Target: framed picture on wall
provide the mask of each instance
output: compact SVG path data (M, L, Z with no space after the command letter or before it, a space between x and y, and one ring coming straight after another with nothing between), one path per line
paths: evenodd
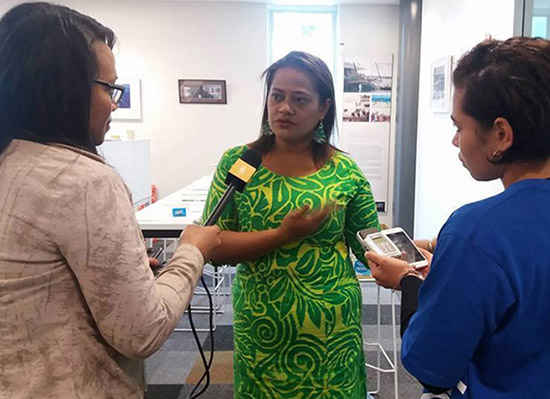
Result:
M432 63L431 70L431 90L430 107L433 112L446 113L450 113L451 99L451 74L452 56L447 56Z
M115 120L141 120L141 94L140 79L127 79L119 78L116 83L125 87L125 91L119 103L117 110L112 113L112 118Z
M184 79L178 80L179 96L179 102L183 104L185 103L208 104L227 104L226 84L226 80L205 80Z

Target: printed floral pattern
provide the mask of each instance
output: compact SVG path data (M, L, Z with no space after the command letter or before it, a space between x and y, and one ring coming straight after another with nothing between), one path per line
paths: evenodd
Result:
M261 166L246 187L243 193L237 193L218 221L221 230L244 231L258 231L277 227L288 213L306 204L314 208L333 202L339 205L313 235L280 248L254 261L239 264L233 290L235 359L234 364L234 395L235 399L321 398L363 399L367 396L361 326L361 292L348 253L348 245L359 258L364 260L363 252L355 237L357 231L367 227L379 227L374 200L367 181L353 160L338 151L320 170L308 176L296 178L280 176ZM224 181L230 168L247 148L243 146L228 150L221 159L210 189L204 215L209 215L226 189Z

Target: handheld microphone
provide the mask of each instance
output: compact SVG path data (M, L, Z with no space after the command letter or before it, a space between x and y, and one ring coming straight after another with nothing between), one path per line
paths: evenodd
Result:
M244 188L261 163L261 155L256 150L248 149L242 155L234 164L229 171L225 181L228 186L225 192L203 226L210 226L215 224L236 191L242 192Z

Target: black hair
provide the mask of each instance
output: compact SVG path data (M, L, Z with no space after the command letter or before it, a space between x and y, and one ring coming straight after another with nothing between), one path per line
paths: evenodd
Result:
M267 68L262 75L265 79L265 93L263 112L260 131L260 136L256 141L251 144L251 148L258 150L262 155L268 153L273 147L275 140L274 135L268 136L262 134L262 127L268 122L268 111L267 107L268 97L275 74L279 69L287 67L296 68L305 73L312 79L315 89L319 96L321 105L330 98L330 107L323 120L326 138L326 143L318 143L313 140L312 151L313 160L319 168L330 158L332 151L335 147L330 144L330 138L335 127L336 108L335 101L335 93L333 81L331 73L326 64L319 58L306 52L296 51L292 51L282 58Z
M505 118L510 124L514 133L513 144L496 163L509 163L519 161L538 161L550 158L550 41L538 38L515 37L504 41L488 39L478 44L460 59L453 74L453 82L456 88L464 91L461 107L463 112L479 122L483 129L488 130L499 116ZM478 132L482 140L484 132Z
M97 153L89 132L89 118L92 81L97 75L97 57L92 43L101 42L112 48L116 40L113 31L93 19L67 7L42 2L38 3L24 3L13 8L0 19L0 154L13 139L17 138L44 143L61 143L81 148L93 153Z

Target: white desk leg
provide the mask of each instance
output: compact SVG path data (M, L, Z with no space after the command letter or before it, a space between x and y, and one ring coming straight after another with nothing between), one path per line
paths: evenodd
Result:
M212 307L213 327L213 331L215 331L217 327L217 322L218 300L220 294L219 290L223 281L219 280L222 278L218 267L214 267L214 270L212 274L212 285L211 289L212 301L213 305Z
M376 370L377 374L377 379L376 390L367 392L370 394L378 394L381 386L381 373L394 373L394 387L395 399L398 399L398 385L397 362L397 340L395 318L395 306L394 293L392 290L391 295L392 334L393 350L393 359L390 358L384 349L381 344L381 314L380 291L380 286L377 286L377 342L371 343L364 342L364 346L373 346L377 348L377 361L376 365L366 364L368 368ZM388 368L381 368L381 358L382 354L389 366Z
M391 293L392 325L392 331L393 349L394 371L394 387L395 399L398 399L398 373L397 352L397 340L395 316L396 316L395 311L395 299L394 297L395 293L392 289Z
M380 286L376 284L377 290L377 343L380 344L381 342L381 314L380 291ZM376 390L371 393L375 394L379 393L380 389L381 381L381 371L377 369L377 379ZM380 368L381 366L381 353L379 349L377 352L377 367Z
M225 272L223 271L229 266L221 266L214 269L212 272L208 271L203 271L203 273L212 278L212 284L209 291L212 299L213 309L213 320L212 331L217 330L217 318L218 314L223 314L225 311L223 304L220 299L223 298L224 293L220 292L224 285ZM192 306L192 310L193 314L210 314L210 306ZM195 291L194 295L207 295L202 287L196 286L199 288L199 292ZM206 328L194 328L198 332L210 332L210 327ZM180 332L187 332L192 330L188 328L177 328L173 331Z

